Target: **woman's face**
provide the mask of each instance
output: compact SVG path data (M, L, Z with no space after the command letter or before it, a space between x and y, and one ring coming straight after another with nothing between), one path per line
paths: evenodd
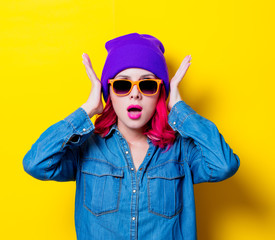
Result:
M117 96L112 90L111 85L109 88L111 101L115 112L118 118L117 125L119 129L137 129L141 130L151 118L154 114L159 95L160 89L158 93L152 96L146 96L141 93L138 89L136 85L134 85L133 89L128 95L124 96ZM137 81L141 79L151 78L157 78L153 73L144 69L138 68L129 68L122 71L115 76L114 79L129 79L133 81Z

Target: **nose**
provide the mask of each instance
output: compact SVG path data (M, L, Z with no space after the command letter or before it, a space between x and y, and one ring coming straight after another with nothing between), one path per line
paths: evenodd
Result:
M131 91L129 95L131 99L141 99L142 95L140 91L138 90L137 85L134 85L132 90Z

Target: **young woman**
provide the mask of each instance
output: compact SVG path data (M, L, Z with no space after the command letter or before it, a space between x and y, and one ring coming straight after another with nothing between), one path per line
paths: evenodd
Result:
M177 239L192 240L196 239L196 223L193 184L204 182L218 182L230 177L239 169L240 160L228 145L213 122L199 115L181 99L178 86L190 65L191 56L186 56L174 77L169 81L167 67L164 56L164 47L157 38L145 34L131 33L108 41L105 45L108 53L100 82L93 70L88 54L83 54L83 62L92 85L91 93L87 101L67 117L48 128L32 146L24 158L23 163L25 171L37 179L61 181L76 181L75 216L76 233L79 240L116 239L168 240ZM97 114L99 115L94 125L89 118ZM104 109L101 98L102 92L106 105ZM170 98L166 107L166 100L170 92Z

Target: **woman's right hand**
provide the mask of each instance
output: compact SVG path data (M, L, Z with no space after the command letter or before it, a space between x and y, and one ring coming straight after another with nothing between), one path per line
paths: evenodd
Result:
M85 53L84 52L82 56L83 60L82 63L84 64L87 74L92 84L92 86L90 94L88 99L86 103L84 103L81 107L86 111L90 118L94 115L102 113L103 109L103 105L101 95L101 83L99 79L97 77L92 67L92 65L89 56Z

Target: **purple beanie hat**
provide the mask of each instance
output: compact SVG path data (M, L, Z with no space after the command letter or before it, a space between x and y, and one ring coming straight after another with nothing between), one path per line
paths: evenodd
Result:
M165 59L163 54L165 50L163 44L156 38L150 35L144 34L133 33L115 38L106 42L105 47L107 49L108 53L105 64L103 68L101 79L103 96L106 103L108 96L108 79L114 78L119 72L128 68L141 68L149 71L155 74L157 78L162 79L164 84L167 98L169 94L169 79L168 70Z

